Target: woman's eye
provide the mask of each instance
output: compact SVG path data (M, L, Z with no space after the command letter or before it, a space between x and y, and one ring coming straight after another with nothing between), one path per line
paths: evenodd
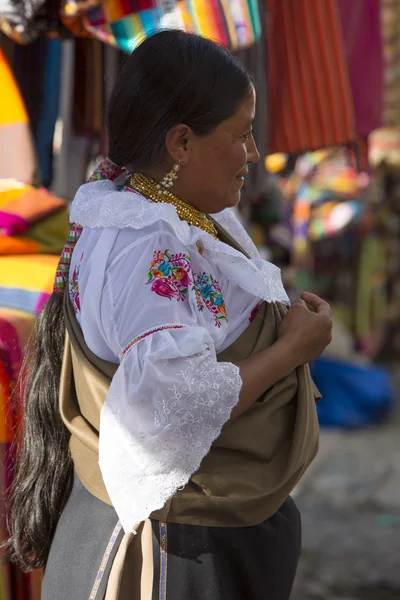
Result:
M243 137L246 141L251 139L252 135L253 135L253 131L252 131L248 133L243 136Z

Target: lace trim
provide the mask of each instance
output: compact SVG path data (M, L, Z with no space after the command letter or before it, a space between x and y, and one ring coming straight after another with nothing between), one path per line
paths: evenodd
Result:
M160 332L166 330L173 330L180 329L186 327L186 325L175 324L173 325L166 325L153 328L144 332L131 341L124 349L120 355L120 362L122 362L123 358L127 355L131 348L144 339L152 334Z
M130 403L130 419L124 413L122 393L107 399L102 411L100 443L100 465L108 493L126 532L131 530L137 523L148 518L151 513L163 507L168 499L188 483L189 479L199 468L202 461L219 435L237 403L242 385L239 368L229 363L218 363L214 360L198 356L182 360L184 365L177 383L164 388L156 403L141 393L134 406ZM153 411L149 419L149 407L151 403Z
M282 285L280 269L274 265L261 259L242 227L238 223L240 241L251 250L252 260L247 259L242 253L194 226L189 226L186 222L179 219L174 206L166 204L153 204L135 192L117 191L116 184L110 181L99 181L82 186L78 191L71 209L71 222L79 223L82 227L99 228L131 228L137 230L153 225L160 220L169 224L179 241L186 247L201 241L202 248L212 255L214 263L219 267L227 278L249 293L268 302L280 302L288 304L289 299ZM232 221L229 228L232 231ZM233 214L232 218L237 221Z

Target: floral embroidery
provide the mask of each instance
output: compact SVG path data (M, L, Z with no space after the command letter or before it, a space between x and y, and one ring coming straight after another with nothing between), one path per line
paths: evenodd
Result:
M120 362L131 348L140 341L153 334L161 331L173 329L180 329L184 327L184 325L180 325L176 324L177 325L168 325L156 327L145 332L134 339L127 345L123 351L120 356Z
M154 252L153 259L148 275L148 284L151 284L151 289L156 293L171 300L174 298L178 301L182 301L187 297L189 286L193 285L193 275L191 267L190 256L183 254L170 254L168 250L164 252L158 251Z
M79 274L83 257L83 253L82 255L79 264L75 265L74 271L73 272L69 279L69 293L71 301L74 307L76 313L80 313L81 309L79 293Z
M249 322L251 323L255 318L261 306L261 303L258 303L254 308L251 313L249 317Z
M196 295L197 304L199 311L203 311L204 305L213 315L216 325L220 327L222 321L228 321L227 317L226 308L218 281L210 274L203 273L195 275L194 288Z
M218 282L211 274L203 273L197 274L192 272L191 260L190 256L182 253L178 254L170 254L169 249L164 252L155 250L148 275L148 280L147 284L151 284L151 290L161 296L183 302L188 296L188 291L191 290L195 292L198 310L203 312L204 306L212 313L216 326L220 327L223 321L228 322L226 308L221 289Z

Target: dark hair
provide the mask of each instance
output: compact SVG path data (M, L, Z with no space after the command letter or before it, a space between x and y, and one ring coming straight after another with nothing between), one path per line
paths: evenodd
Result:
M179 31L165 31L148 39L128 57L113 91L109 113L110 158L119 165L141 167L154 164L164 158L166 133L174 124L185 123L198 135L206 135L212 132L218 124L233 115L252 86L251 75L229 53L206 39ZM69 434L61 419L58 404L58 398L65 333L62 297L54 293L38 318L36 332L36 345L32 359L26 366L28 372L24 395L23 437L17 449L15 477L11 488L8 525L10 537L4 545L8 557L26 571L45 566L58 519L71 492L73 473L73 465L68 445Z
M44 567L59 516L70 494L72 487L73 465L69 450L69 432L62 422L58 406L58 397L65 336L65 328L62 297L54 292L37 319L34 338L25 358L20 380L23 394L23 418L22 431L17 433L12 450L16 459L14 477L9 494L8 519L9 540L2 546L6 551L6 558L19 564L23 571Z
M165 138L168 131L175 125L182 123L187 125L198 135L209 135L219 124L233 115L245 98L253 84L251 74L230 53L207 39L181 31L169 30L160 33L144 41L127 59L112 93L108 119L110 145L109 156L118 165L139 169L150 165L161 164L165 154Z

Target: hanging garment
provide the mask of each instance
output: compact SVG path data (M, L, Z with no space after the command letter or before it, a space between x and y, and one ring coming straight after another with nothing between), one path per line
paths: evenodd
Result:
M292 154L308 150L344 144L356 139L356 132L351 90L341 28L339 12L335 0L328 0L313 2L311 11L309 0L267 0L269 26L267 44L268 62L269 118L269 153L283 152Z
M0 49L0 172L0 178L14 178L25 183L32 183L35 170L35 158L27 113L19 90L10 67L6 60L1 48Z
M347 60L354 108L356 132L358 136L366 137L371 131L382 126L383 122L383 53L380 16L381 0L337 0L342 28L345 51Z
M49 38L46 42L46 57L43 82L43 103L41 107L40 117L37 128L35 139L40 172L40 178L41 184L45 187L50 187L53 177L53 145L56 122L59 114L59 108L61 77L62 47L62 41Z
M60 87L62 48L61 41L40 37L28 46L17 45L14 52L13 65L14 74L22 94L28 114L39 163L39 175L41 184L48 187L51 183L52 175L53 151L53 141L56 121L58 117Z

